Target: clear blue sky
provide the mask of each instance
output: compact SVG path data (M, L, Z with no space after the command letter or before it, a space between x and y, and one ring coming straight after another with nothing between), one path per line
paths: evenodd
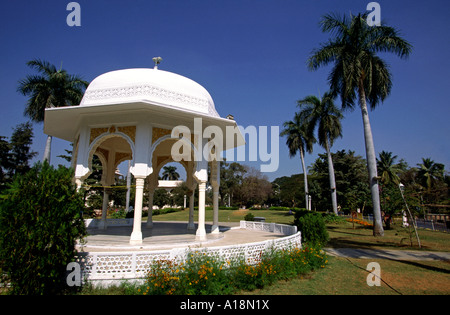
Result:
M140 0L119 1L81 0L81 27L69 27L66 23L68 1L60 0L2 1L0 12L0 108L0 136L10 136L13 127L28 120L23 115L26 98L16 92L17 81L34 72L24 64L34 58L44 59L90 81L100 74L117 69L140 67L153 67L152 57L160 55L164 59L159 68L186 76L198 82L210 92L220 115L233 114L239 125L246 126L282 126L284 121L291 120L296 109L296 100L308 95L322 93L328 89L326 80L330 67L314 72L307 71L306 61L312 49L328 39L328 34L321 33L318 23L322 15L330 12L349 13L364 12L369 1L329 0ZM405 61L389 55L382 56L390 64L394 82L391 96L370 115L376 151L391 151L414 167L424 157L429 157L438 162L450 166L449 125L450 112L448 94L450 87L449 65L450 45L449 1L444 0L416 1L380 0L382 19L400 30L404 38L411 42L414 47L411 57ZM365 158L361 112L346 112L343 124L343 138L336 141L332 151L344 149L353 150ZM280 166L276 173L266 173L270 179L301 172L299 157L290 160L284 139L280 138ZM43 124L35 124L33 149L39 153L36 160L42 158L46 137L43 133ZM53 139L52 164L64 163L62 159L55 157L71 147L68 142ZM324 150L316 145L313 154L306 157L306 164L310 165Z

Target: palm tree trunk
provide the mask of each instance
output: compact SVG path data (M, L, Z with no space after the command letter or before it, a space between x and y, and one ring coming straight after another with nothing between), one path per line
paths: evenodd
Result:
M328 137L327 136L326 143L326 148L328 160L328 165L329 177L331 194L331 198L333 211L336 215L338 214L337 209L337 196L335 179L334 168L331 155L329 141Z
M50 164L51 148L52 136L48 135L47 138L46 144L43 157L43 162L46 161Z
M300 148L300 156L303 170L304 176L304 181L305 199L306 207L304 207L308 210L310 210L309 207L308 197L309 195L307 178L307 174L304 159L304 155L303 150L304 149Z
M380 203L377 173L376 157L375 152L373 139L367 106L366 101L365 93L362 82L359 86L359 98L362 114L363 121L365 142L367 163L369 175L369 181L372 199L373 209L374 223L373 236L384 236L384 232L382 224Z

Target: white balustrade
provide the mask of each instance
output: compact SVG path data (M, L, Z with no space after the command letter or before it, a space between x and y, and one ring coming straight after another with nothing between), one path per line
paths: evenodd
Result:
M84 280L90 281L93 283L111 283L117 280L131 280L142 281L153 262L160 260L184 260L189 253L196 252L203 252L213 256L215 255L219 256L226 261L240 258L244 258L247 263L251 265L258 263L262 253L270 248L277 249L285 249L295 247L301 247L301 232L297 232L296 226L258 222L242 221L240 223L241 228L251 230L259 230L287 235L287 236L259 242L222 246L198 248L175 248L168 250L144 251L122 252L97 252L79 253L75 260L81 265Z

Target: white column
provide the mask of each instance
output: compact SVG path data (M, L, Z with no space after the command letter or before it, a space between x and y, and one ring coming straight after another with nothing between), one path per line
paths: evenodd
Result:
M195 187L192 191L192 192L189 197L189 219L187 229L189 230L193 230L195 229L194 220L194 207L195 191Z
M107 214L107 210L109 202L109 194L106 188L104 188L103 196L102 213L101 220L100 220L98 228L103 230L107 229L107 220L106 222Z
M144 183L144 178L138 177L136 180L135 206L134 212L134 216L133 229L130 239L130 245L137 245L142 244L142 234L141 230L142 212L143 197Z
M81 190L83 182L80 178L75 178L75 182L77 189L78 192Z
M212 234L218 234L219 232L219 226L218 211L219 211L218 204L218 200L220 184L220 162L216 160L212 161L211 162L211 176L210 181L213 188L213 225L211 231Z
M213 185L213 223L211 231L211 234L218 234L219 232L218 213L218 204L219 186L217 185Z
M151 228L153 227L152 212L153 208L154 190L149 190L148 210L148 215L146 227Z
M199 191L198 212L198 227L196 233L196 238L199 240L206 240L205 219L205 197L206 185L206 181L201 181L199 184Z

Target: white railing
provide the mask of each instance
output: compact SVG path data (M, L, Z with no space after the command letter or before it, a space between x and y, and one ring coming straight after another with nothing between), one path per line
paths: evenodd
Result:
M106 221L106 225L111 227L116 226L132 226L133 224L133 218L122 218L120 219L107 219ZM100 225L101 219L85 219L85 226L88 228L96 228Z
M223 246L200 248L176 248L168 250L151 251L119 252L99 252L79 253L75 260L81 265L83 275L83 279L97 283L113 283L118 280L134 280L138 281L142 280L154 262L160 260L185 260L189 252L198 251L204 252L212 256L216 255L225 260L230 260L238 258L243 258L249 264L257 264L261 256L261 253L271 248L278 249L284 249L301 246L301 233L298 232L291 235L275 239L268 240L260 242ZM285 231L279 233L287 233L289 227L276 224L273 231ZM248 224L248 226L246 221L244 229L259 229L262 225ZM273 224L264 223L270 226L273 228ZM241 227L245 224L241 222Z
M292 225L278 224L274 223L270 223L251 221L240 221L240 227L244 229L253 230L267 231L268 232L277 233L285 235L291 235L296 233L297 231L297 227Z

